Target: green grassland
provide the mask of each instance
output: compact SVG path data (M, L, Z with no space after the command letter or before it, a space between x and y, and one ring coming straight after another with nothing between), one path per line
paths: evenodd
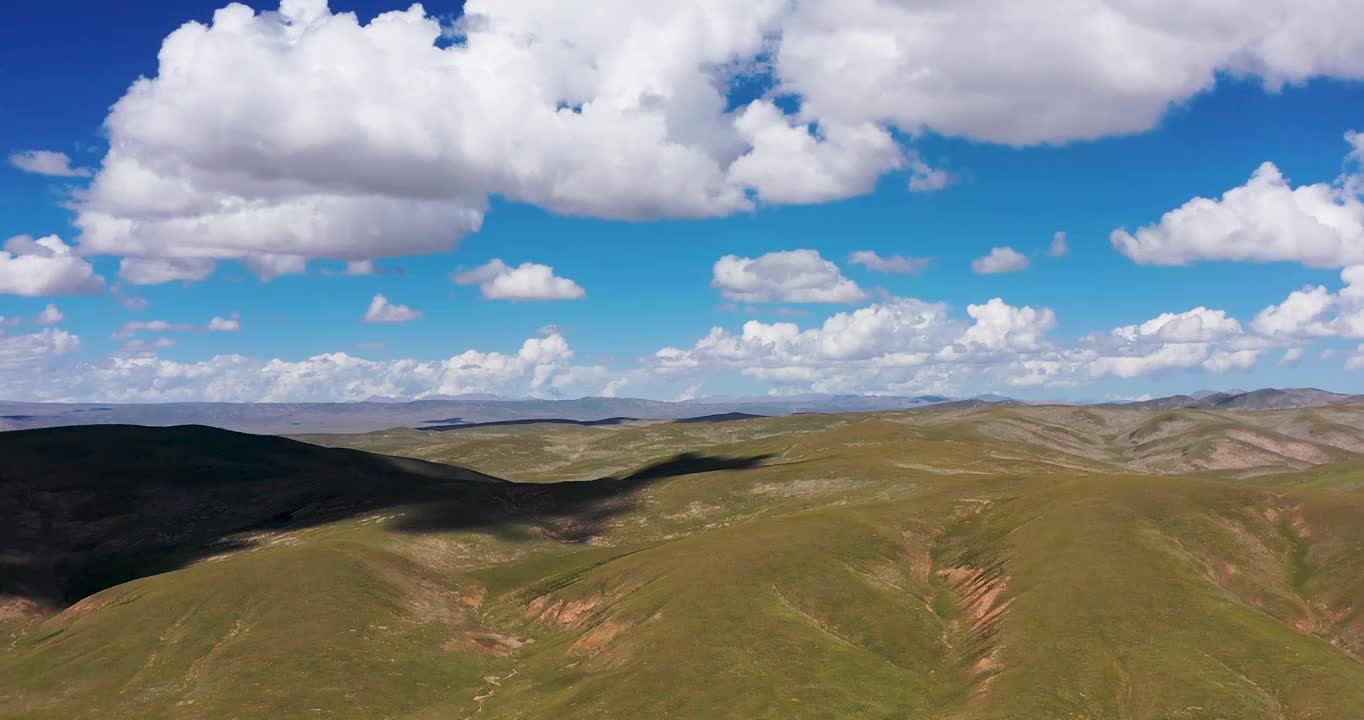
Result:
M307 443L197 428L77 428L0 434L0 508L19 521L0 533L0 718L555 718L1318 719L1364 718L1364 406L1258 412L1158 411L1053 407L815 415L697 424L531 425L306 437Z

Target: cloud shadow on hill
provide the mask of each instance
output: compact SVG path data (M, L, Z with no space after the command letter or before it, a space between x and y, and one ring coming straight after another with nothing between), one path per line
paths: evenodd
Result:
M768 455L728 458L685 452L623 476L558 483L515 483L458 467L344 449L325 448L278 437L250 435L200 426L162 428L104 425L0 433L0 515L15 521L0 525L0 596L18 596L57 608L119 583L180 568L204 558L254 546L253 533L300 529L397 508L404 513L393 526L399 532L483 531L509 538L539 534L561 542L581 543L604 531L612 520L638 506L638 492L651 484L684 475L754 469L770 459Z

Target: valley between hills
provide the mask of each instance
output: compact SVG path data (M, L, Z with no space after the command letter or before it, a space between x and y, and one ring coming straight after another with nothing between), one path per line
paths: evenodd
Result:
M1337 719L1364 715L1364 404L1271 410L996 405L683 422L652 419L583 424L527 422L292 437L250 435L206 427L76 426L0 432L0 589L0 714L7 718L933 718L947 720L1044 718Z

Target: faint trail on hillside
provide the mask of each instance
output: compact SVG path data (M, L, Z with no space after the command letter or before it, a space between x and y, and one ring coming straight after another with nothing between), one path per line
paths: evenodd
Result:
M477 704L477 708L474 714L466 717L465 720L470 720L473 716L483 712L486 701L495 695L496 689L501 687L501 683L516 675L520 671L516 667L509 674L502 676L486 676L483 678L486 684L494 687L488 688L486 693L476 695L472 698Z

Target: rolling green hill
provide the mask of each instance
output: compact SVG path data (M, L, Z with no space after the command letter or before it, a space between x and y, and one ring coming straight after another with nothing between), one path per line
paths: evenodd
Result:
M1025 407L797 416L695 424L529 425L308 437L309 443L199 428L76 427L0 434L0 512L20 520L0 533L0 716L22 718L624 718L1322 718L1364 718L1364 458L1364 407L1346 406L1262 412Z

